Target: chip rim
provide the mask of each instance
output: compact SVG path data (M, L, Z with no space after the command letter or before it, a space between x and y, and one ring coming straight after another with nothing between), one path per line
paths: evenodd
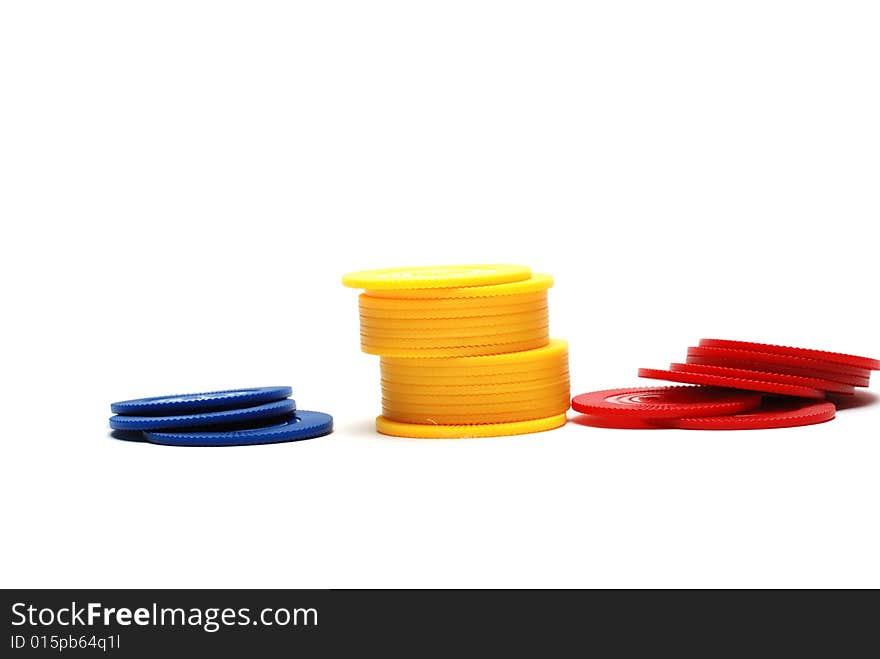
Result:
M390 420L381 415L376 418L376 428L379 433L388 436L411 439L467 439L515 436L550 431L564 426L567 421L567 413L524 421L481 424L439 424L435 425L407 423Z

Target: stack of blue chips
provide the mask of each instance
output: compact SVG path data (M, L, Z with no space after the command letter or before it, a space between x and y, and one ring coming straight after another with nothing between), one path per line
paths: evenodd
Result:
M296 441L328 435L334 429L332 416L319 412L297 410L290 387L276 386L144 398L111 403L111 411L116 415L109 418L110 427L126 439L143 439L156 444L183 446L231 446Z

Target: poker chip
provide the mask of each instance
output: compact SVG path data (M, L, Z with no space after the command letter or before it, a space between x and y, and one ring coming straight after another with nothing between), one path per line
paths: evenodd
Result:
M663 420L662 424L669 427L690 430L739 430L784 428L811 425L825 422L834 419L836 412L835 404L828 402L813 402L789 399L767 401L761 409L754 411L721 416L698 417Z
M439 425L467 427L473 427L492 424L516 423L555 416L559 406L548 406L537 408L524 408L518 411L489 414L480 412L478 419L474 416L475 412L461 411L456 413L403 411L383 407L383 418L389 419L403 423L410 423L422 425Z
M197 428L227 424L233 424L284 416L296 410L296 405L292 398L254 406L193 414L166 416L150 416L116 415L110 418L109 423L111 428L115 430L170 430L180 428Z
M333 420L331 416L320 412L306 411L297 411L281 422L272 426L229 431L170 432L150 431L145 432L146 437L151 443L178 446L234 446L288 442L310 439L330 434L333 428Z
M446 310L456 311L463 310L480 310L512 307L540 303L546 303L548 295L546 290L492 297L464 298L433 298L421 299L381 298L372 297L366 294L359 294L359 308L363 311L423 311Z
M343 277L343 285L352 288L375 290L404 289L425 289L481 286L505 284L530 279L532 270L525 266L503 264L479 265L420 266L360 271L348 274Z
M808 368L820 372L833 373L836 377L845 376L855 378L870 379L870 370L858 367L785 354L770 353L748 350L712 347L689 347L687 355L707 356L747 362L757 362L779 366L790 366Z
M518 435L536 433L555 429L565 425L567 418L565 413L543 418L517 422L458 425L406 423L380 416L376 420L376 427L378 432L385 435L408 438L429 439L482 438Z
M824 399L825 393L817 389L775 382L752 380L745 378L705 373L641 368L638 372L640 377L692 384L743 390L800 397L805 398Z
M572 409L581 413L602 416L623 416L646 419L679 418L694 416L711 416L749 411L758 408L762 399L758 393L702 386L671 386L667 387L643 387L602 390L579 395L572 400Z
M447 375L435 370L428 374L395 374L383 370L381 382L384 386L387 383L405 388L428 387L444 388L473 386L478 387L504 387L525 388L534 383L540 383L550 379L559 378L569 379L569 371L567 365L557 368L537 369L511 373L492 373L473 375L464 382L460 375Z
M849 395L854 393L854 386L819 378L811 378L750 369L746 369L690 363L686 364L674 363L670 365L670 370L732 377L769 382L773 382L815 389L823 391Z
M551 276L543 274L533 274L530 278L505 284L449 288L366 290L365 295L369 297L382 297L400 299L440 299L486 297L496 297L546 291L553 286L554 281Z
M429 318L441 319L448 318L483 318L490 316L541 311L547 309L547 292L540 292L497 297L441 299L417 299L413 300L403 299L374 298L364 295L359 295L359 313L362 319L389 319L395 321L403 321L412 319ZM469 324L465 320L462 325Z
M456 326L448 327L439 326L435 327L423 327L399 324L385 325L361 322L361 336L365 338L372 338L398 341L396 340L419 339L425 340L438 339L467 339L476 337L495 336L500 334L520 332L541 329L546 329L549 325L548 310L544 309L532 313L526 314L514 321L501 323L491 323L473 325L460 323Z
M702 347L711 347L735 349L777 354L812 359L869 370L880 370L880 360L841 353L779 345L722 339L701 339L698 344Z
M546 345L549 340L549 327L545 325L521 329L513 329L507 332L496 331L491 333L485 334L450 336L395 336L391 337L366 334L361 335L362 345L370 345L381 348L383 347L392 349L398 347L410 349L415 348L450 348L483 345L495 345L539 338L545 339L542 345Z
M462 376L466 378L489 374L510 373L521 373L544 368L549 369L567 367L568 359L568 343L563 340L551 338L547 346L527 351L493 355L456 358L439 360L433 359L402 359L382 357L380 361L383 373L400 373Z
M537 305L522 311L509 314L487 315L463 318L388 318L364 316L360 316L360 324L362 332L366 330L396 334L420 334L427 333L432 334L445 331L458 331L470 329L480 330L485 328L512 327L517 327L534 323L536 318L549 323L549 310L547 305Z
M447 397L457 397L486 396L516 393L526 393L547 388L565 387L569 385L568 372L535 380L518 381L501 383L475 383L471 382L464 384L457 381L449 384L442 382L425 382L418 384L399 383L385 378L381 382L382 390L391 392L395 394L418 396L425 398L431 398L436 396Z
M803 359L789 363L781 363L775 360L762 358L760 353L750 353L758 356L751 357L741 355L742 351L731 350L707 347L692 347L688 349L687 364L691 363L766 371L802 377L815 378L832 381L857 387L867 387L871 381L869 375L850 375L822 368L824 363L813 360ZM787 357L792 361L800 358Z
M262 387L183 394L135 399L116 402L111 404L111 411L115 414L145 416L174 415L233 409L261 404L285 399L293 393L291 387L277 386L275 387Z
M493 319L494 316L504 316L546 311L548 307L546 300L538 299L529 301L489 306L460 306L456 308L444 307L427 307L418 309L398 308L383 308L361 307L360 312L361 321L390 322L394 323L423 320L450 321L458 321L461 325L491 322L499 324L505 319Z
M451 358L471 356L481 356L531 350L546 344L547 340L545 336L541 335L531 339L509 343L468 346L464 346L453 348L438 348L434 349L386 348L362 344L362 351L369 354L388 356L402 358Z
M545 327L525 331L487 336L463 337L459 339L442 338L425 338L388 340L362 336L361 347L363 352L380 356L404 358L448 358L489 355L532 350L546 345L549 341L549 327Z
M513 420L523 420L531 417L532 410L548 408L550 415L560 407L568 407L567 402L570 395L568 387L552 391L541 390L532 392L531 396L526 393L515 393L468 397L430 398L408 397L395 396L391 399L387 398L387 392L383 392L382 404L383 412L393 410L403 413L424 415L428 417L453 412L461 412L469 415L466 423L474 420L476 414L484 423L487 416L498 414L513 415ZM528 411L528 416L522 413Z
M519 414L526 410L547 407L555 408L559 406L568 407L569 390L567 386L553 388L544 388L527 392L510 392L506 394L490 394L483 396L421 397L414 395L406 396L384 390L382 399L383 409L395 409L401 411L410 411L422 413L447 413L460 411L472 415L511 414ZM519 420L532 417L522 416Z

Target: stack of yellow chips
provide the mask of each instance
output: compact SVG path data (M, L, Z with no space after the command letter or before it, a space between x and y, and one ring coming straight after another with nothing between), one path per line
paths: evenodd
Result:
M564 424L570 399L567 342L549 339L547 292L554 282L548 275L532 274L528 267L504 265L478 265L389 269L354 273L342 278L346 286L367 289L360 297L361 342L363 351L381 356L383 413L377 420L378 432L398 436L434 438L512 435L551 429Z

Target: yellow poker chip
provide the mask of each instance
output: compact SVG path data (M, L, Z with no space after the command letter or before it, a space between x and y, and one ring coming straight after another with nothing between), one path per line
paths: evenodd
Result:
M526 421L502 423L453 425L427 424L416 424L396 421L380 416L376 418L376 428L379 433L391 436L422 439L446 439L492 437L520 435L541 432L558 428L566 424L567 418L565 413Z
M398 412L432 414L443 414L449 412L458 412L467 413L471 420L476 420L482 414L517 413L524 409L530 409L545 405L550 406L551 410L563 410L570 399L570 389L566 387L550 392L546 391L532 392L527 391L504 394L495 394L475 395L470 397L458 395L449 397L435 396L430 398L420 397L404 397L396 393L383 392L383 409ZM387 414L392 418L398 418L397 414ZM390 400L387 396L393 396Z
M403 327L376 327L372 325L361 324L361 335L379 339L434 338L461 338L481 336L494 336L546 328L549 324L549 319L546 313L539 312L526 317L520 322L495 325L425 328L414 329Z
M434 312L451 311L455 312L514 307L539 303L547 304L547 292L543 291L498 297L478 298L422 299L399 299L371 297L365 294L359 295L359 305L362 313L366 311L379 312L389 311L394 312L419 312L430 311Z
M397 384L384 381L381 384L383 392L406 397L413 397L430 398L436 396L460 398L465 398L472 396L498 395L524 392L531 395L538 395L542 392L560 391L569 386L569 378L567 374L550 379L541 380L534 382L513 382L504 384L486 385L459 384L455 385L427 385L417 386L406 384Z
M509 414L513 416L510 420L522 420L542 415L530 413L536 410L549 410L548 414L568 409L570 401L566 391L560 390L551 396L539 396L529 397L527 393L523 395L514 395L508 399L505 395L500 395L488 401L482 402L466 403L455 401L442 403L421 399L416 401L397 398L392 399L382 398L383 413L390 418L401 419L400 414L448 415L453 414L466 416L465 422L479 421L483 415Z
M385 337L368 334L361 334L362 344L375 347L406 348L451 348L468 346L491 345L510 343L542 337L545 339L545 345L549 340L549 328L545 326L518 331L513 331L501 334L497 333L473 336L449 337L422 336L416 337Z
M533 381L511 381L502 383L474 384L467 381L461 381L451 384L445 384L433 382L425 384L398 383L382 379L381 384L383 392L405 395L416 395L424 397L439 396L473 396L503 394L514 392L532 392L536 390L549 390L564 387L569 387L569 376L567 372L552 377Z
M546 345L548 340L545 333L530 339L509 343L439 348L415 348L380 346L362 343L361 348L363 352L384 357L402 358L411 359L458 358L491 355L532 350Z
M496 372L518 372L549 363L554 364L567 359L568 345L567 341L556 339L550 339L547 345L527 350L492 355L439 359L402 359L390 357L383 357L381 364L383 372L438 373L467 375Z
M486 366L478 368L462 369L439 368L426 371L399 369L386 366L381 367L382 379L395 382L416 384L435 382L439 384L470 383L506 383L542 379L568 373L567 362L555 360L546 364L495 366Z
M515 384L502 387L483 387L482 389L446 388L442 391L435 388L427 389L407 389L385 385L382 386L383 398L393 401L406 401L414 404L459 405L467 405L516 400L532 400L545 399L560 396L566 397L570 389L568 378L536 385L525 385L519 389L515 388Z
M456 358L438 359L436 365L423 367L405 363L416 359L412 358L405 360L389 357L383 357L380 364L383 378L396 380L408 381L412 378L443 378L465 380L484 378L490 380L511 376L515 379L527 376L540 377L542 373L568 369L567 355L548 357L541 360L529 362L471 364L449 361Z
M442 403L424 399L403 399L398 396L382 399L384 414L390 418L399 418L397 414L388 412L405 413L441 414L446 415L452 414L463 415L470 419L462 422L479 422L479 418L486 415L505 414L515 415L510 420L522 420L543 415L530 413L534 411L549 409L547 415L567 410L571 404L567 389L560 388L551 394L537 394L531 397L529 392L508 395L499 394L484 401L462 402L460 397Z
M396 311L472 310L521 306L537 302L547 302L547 291L542 291L497 297L477 298L421 299L401 299L372 297L362 293L358 298L361 310L370 310L381 311L385 310Z
M478 343L493 343L511 341L508 337L529 335L541 332L546 334L549 330L548 323L537 320L533 323L501 329L495 328L488 328L466 329L460 332L449 330L437 333L408 333L398 334L368 330L362 330L361 338L370 342L406 345L413 345L422 344L430 346L445 343L452 345L466 345Z
M360 316L360 325L362 329L374 329L379 331L422 332L458 329L478 329L488 327L504 328L521 325L530 322L536 318L549 319L548 309L546 305L540 305L535 307L528 307L523 311L512 313L473 317L439 318L403 318L393 319L382 317Z
M384 290L372 289L366 289L365 294L371 297L398 299L440 299L463 298L494 297L546 291L553 286L554 281L552 276L544 274L533 274L530 278L509 283L484 286L474 286L451 288L425 289L388 289Z
M383 418L401 423L408 423L420 425L472 425L506 423L515 423L564 414L566 413L557 409L552 411L536 412L536 414L517 417L512 415L496 415L470 419L464 419L460 417L449 417L438 415L431 416L393 417L383 411Z
M531 277L531 270L526 266L503 264L485 264L477 265L419 266L361 271L344 275L342 282L346 287L375 290L452 288L495 285L527 280Z
M564 408L558 407L548 407L527 412L518 412L514 413L470 415L466 414L446 414L438 413L406 414L398 412L392 413L383 407L383 416L388 419L405 423L448 425L462 425L500 423L510 423L535 419L563 413Z
M470 386L476 389L483 387L528 386L538 385L545 382L569 377L569 371L567 366L559 365L552 368L529 372L473 375L469 377L464 377L457 375L440 375L428 374L394 375L383 372L381 381L383 385L412 388L435 388L439 390L446 388L462 388Z
M548 312L547 302L530 302L530 303L480 309L480 308L452 310L429 309L404 311L387 309L383 310L360 309L360 322L379 323L408 323L414 321L436 320L452 323L464 320L467 324L489 322L497 316L500 323L504 317L539 312Z

